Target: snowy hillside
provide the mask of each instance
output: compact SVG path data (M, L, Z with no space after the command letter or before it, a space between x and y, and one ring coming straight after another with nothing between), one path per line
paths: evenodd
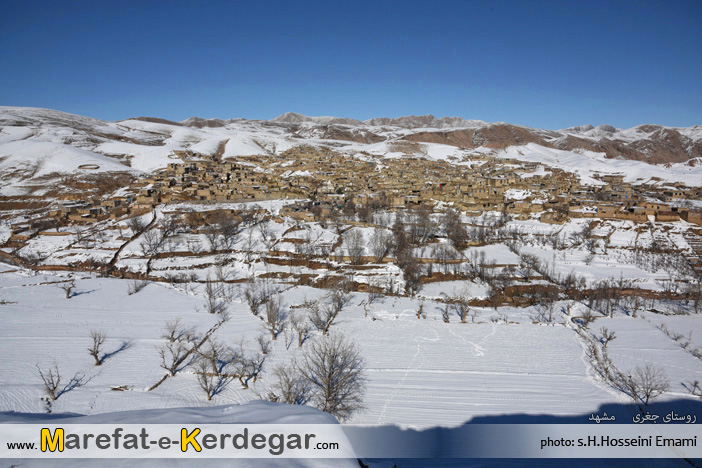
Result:
M665 182L682 182L690 186L702 186L702 165L693 166L681 163L655 167L643 161L633 161L622 159L607 159L604 154L585 150L568 151L549 148L537 144L531 143L524 146L513 146L496 154L498 157L538 163L578 174L583 184L588 185L599 185L603 183L591 177L596 174L603 175L607 174L624 176L624 181L635 184L652 183L653 178L658 178Z
M702 126L674 129L660 126L640 126L625 131L606 126L583 126L555 132L456 118L427 116L371 119L364 122L352 119L329 117L310 117L289 112L270 121L188 119L180 123L153 118L142 118L108 122L46 109L7 107L0 107L0 168L3 184L0 195L17 195L30 192L29 186L55 184L61 174L90 174L106 172L122 172L135 175L151 172L165 167L172 159L173 151L189 150L205 154L218 154L225 158L259 154L275 155L298 145L330 146L351 156L366 152L383 157L417 156L443 160L450 156L458 160L468 155L482 152L498 140L500 148L508 148L506 154L515 155L525 151L508 147L522 145L525 137L545 148L554 146L562 150L557 161L549 156L551 150L541 149L536 152L563 169L584 174L583 170L618 174L626 165L611 157L640 159L633 174L659 174L666 180L680 180L692 185L702 185L697 165L684 163L689 159L701 156ZM651 162L671 161L675 164L664 169L647 164ZM475 132L454 138L454 132ZM514 132L523 136L516 139L511 136ZM407 142L412 138L420 143Z

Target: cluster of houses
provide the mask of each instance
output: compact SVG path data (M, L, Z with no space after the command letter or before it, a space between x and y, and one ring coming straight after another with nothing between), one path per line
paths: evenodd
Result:
M47 214L53 220L86 223L150 211L158 204L186 201L206 203L223 201L234 202L280 199L310 199L309 203L291 205L287 210L288 214L304 220L312 220L352 202L358 207L382 199L384 207L391 210L422 205L451 205L468 214L477 215L485 211L503 212L525 219L538 214L543 222L561 223L572 217L668 222L682 220L702 226L702 210L682 207L676 200L702 200L702 189L688 187L681 183L663 184L654 178L646 184L633 185L625 182L623 176L600 175L601 185L583 185L576 174L534 163L494 158L488 155L473 155L467 164L455 164L409 155L403 158L382 158L362 152L352 157L337 152L330 148L300 145L277 155L242 156L233 161L186 151L176 151L172 157L178 161L105 199L84 200L81 193L70 193L62 196L57 206ZM27 226L19 224L13 227L13 234L26 236Z

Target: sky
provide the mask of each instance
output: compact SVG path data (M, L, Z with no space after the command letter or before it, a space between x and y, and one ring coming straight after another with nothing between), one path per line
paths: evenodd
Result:
M0 105L49 108L111 121L147 115L179 121L190 117L268 119L289 111L310 115L329 115L361 119L431 114L556 129L585 124L608 124L623 128L648 123L676 126L702 125L702 1L470 1L258 1L68 1L4 0L0 15Z

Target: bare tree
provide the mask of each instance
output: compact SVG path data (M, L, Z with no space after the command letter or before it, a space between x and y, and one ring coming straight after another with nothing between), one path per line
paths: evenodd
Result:
M264 299L264 295L261 286L258 281L255 280L255 278L251 278L246 284L244 288L244 297L253 315L259 315L260 307Z
M305 306L310 312L310 321L314 327L321 331L323 335L327 334L329 329L336 319L341 311L349 302L351 297L344 287L344 283L340 283L335 286L327 297L328 302L320 303L316 301L311 302Z
M370 248L376 262L380 262L393 250L393 236L386 230L382 228L375 228L370 240Z
M309 380L304 377L296 367L289 367L279 366L274 370L275 382L268 396L268 400L294 405L306 405L312 397L312 386Z
M215 216L214 221L217 225L218 232L222 236L224 247L227 249L231 249L234 245L236 243L237 237L240 231L240 223L228 212L220 211Z
M461 248L465 246L468 240L468 235L465 229L460 222L460 212L453 208L448 208L444 214L442 222L446 236L451 242L456 249Z
M231 353L225 345L214 338L209 337L204 344L197 349L197 354L203 362L207 363L209 368L208 372L217 375L223 374L225 368L231 360Z
M632 294L627 297L626 301L626 305L631 312L633 318L637 318L638 311L644 308L644 300L642 296L641 298L640 292L637 287L632 293Z
M176 341L174 342L167 342L167 343L157 347L157 350L161 360L160 367L168 371L170 376L174 376L183 368L186 361L190 354L190 349L184 341Z
M264 303L266 314L264 325L271 334L271 339L276 340L277 336L282 330L285 317L285 313L279 296L272 296Z
M258 230L262 240L267 241L273 236L273 232L271 229L269 220L264 220L256 225L257 230Z
M197 238L190 237L186 237L186 243L189 251L195 254L199 253L202 249L202 245L201 241Z
M441 243L433 246L431 255L437 262L441 267L444 274L448 274L452 262L460 257L459 251L454 250L456 249L446 243ZM455 267L455 261L454 264Z
M605 327L600 328L600 332L602 335L601 341L604 349L608 348L607 347L608 343L616 338L616 335L614 331L610 331Z
M431 238L433 238L436 232L437 224L430 218L433 212L432 208L426 205L422 205L412 211L410 228L409 232L410 240L413 244L424 244Z
M260 334L257 338L257 341L259 345L261 352L263 355L267 355L271 350L271 342L264 334Z
M56 363L54 362L53 367L45 370L43 370L36 365L40 377L44 385L44 390L48 399L55 402L61 395L82 386L91 379L86 379L85 375L77 373L69 380L69 382L60 389L59 388L61 381L61 375ZM49 412L51 412L50 401L47 405Z
M308 320L304 317L299 314L291 313L290 316L290 322L292 327L298 338L298 347L302 347L305 341L309 338L310 332L310 324Z
M344 244L351 263L356 264L362 263L361 262L364 251L364 239L362 233L359 229L353 229L344 235Z
M463 295L455 298L454 308L455 308L461 320L461 323L466 323L467 318L470 314L471 310L469 306L470 299L467 295ZM475 320L476 315L472 315L472 322L476 321Z
M233 377L227 374L217 373L211 371L209 363L207 359L199 359L195 365L195 373L197 377L198 384L205 393L208 401L211 401L213 397L219 393L232 381Z
M72 279L71 280L60 284L58 287L64 291L66 299L70 299L73 295L76 287L75 281L76 280Z
M61 375L56 363L54 363L53 368L49 368L46 370L42 370L37 364L36 366L40 377L44 385L44 390L48 397L53 401L54 401L58 398L59 394L57 391L61 381Z
M253 355L253 356L247 354L243 346L243 342L240 342L238 351L237 351L232 359L232 363L235 369L235 373L243 389L249 389L249 380L253 379L255 382L262 371L266 356L262 354Z
M336 284L331 290L328 296L329 300L334 307L340 311L350 302L351 296L348 291L348 284L344 281L343 281Z
M332 304L325 303L321 304L315 302L310 305L310 321L315 328L321 331L323 335L327 334L329 329L336 319L341 309L339 309Z
M173 319L175 320L166 321L164 333L161 337L167 340L172 343L179 341L186 335L187 331L183 326L180 318Z
M590 323L592 323L595 319L596 318L593 312L593 309L587 306L580 317L580 319L584 328L586 329L588 328Z
M532 254L524 253L520 253L520 268L524 281L528 281L535 271L539 270L541 266L541 263L538 257Z
M176 234L179 229L182 225L182 220L174 216L164 216L164 218L158 223L163 233L164 238L170 237Z
M154 228L145 231L142 236L142 240L140 245L143 255L151 257L157 253L158 249L162 246L165 241L165 237L164 237L159 229Z
M421 288L421 280L423 273L422 265L409 249L397 252L397 260L398 266L403 272L403 277L405 281L405 290L410 296L414 296Z
M637 366L634 371L634 373L623 376L624 383L629 392L630 396L635 400L640 400L644 405L648 405L649 400L653 399L669 390L670 385L663 369L650 363L646 363L643 367Z
M131 295L135 294L139 292L147 286L150 282L147 280L142 280L134 279L129 282L128 285L127 291L128 295Z
M92 340L92 344L88 349L90 355L94 358L96 367L102 364L104 356L102 358L100 355L103 345L106 340L106 333L103 331L91 330L90 335Z
M251 263L255 257L257 248L259 244L258 238L254 236L254 230L250 229L244 241L242 248L243 248L247 263Z
M226 367L237 357L232 353L230 349L220 342L210 336L202 345L197 348L198 359L195 365L195 372L200 386L206 394L208 401L213 397L224 389L233 379L233 375L226 372Z
M266 237L261 239L261 241L265 247L266 249L266 253L269 253L273 248L278 241L279 239L272 233ZM265 258L264 256L264 260L265 262Z
M367 299L366 303L369 307L371 305L378 299L382 296L382 289L378 280L373 277L369 278Z
M692 303L695 314L699 313L700 307L700 303L702 300L702 280L698 278L698 280L694 282L687 285L685 292L687 301Z
M204 287L204 290L206 302L206 309L209 314L222 314L223 318L226 318L227 314L225 313L226 305L220 301L221 292L219 287L212 281L208 273Z
M201 359L195 363L195 372L198 383L207 396L207 400L211 401L214 394L216 385L215 381L217 376L209 370L208 361Z
M127 220L127 225L132 232L133 236L142 232L146 226L146 225L142 220L140 216L135 216Z
M538 290L535 295L539 301L539 303L536 307L535 314L531 315L532 320L542 323L549 324L553 323L555 320L556 307L555 296L548 291Z
M451 304L446 303L445 307L444 307L440 309L441 311L442 321L445 323L450 323Z
M307 348L296 365L302 375L309 383L313 389L313 396L312 400L318 409L332 414L340 420L348 419L354 412L362 408L362 401L365 388L364 363L354 343L347 341L342 337L334 335L317 341Z
M210 247L210 252L215 253L220 247L220 238L219 240L220 233L218 227L214 225L207 225L202 231Z

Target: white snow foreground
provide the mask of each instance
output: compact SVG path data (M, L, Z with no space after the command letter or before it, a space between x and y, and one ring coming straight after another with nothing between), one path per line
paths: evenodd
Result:
M165 342L162 336L165 322L181 317L184 326L200 334L217 324L217 316L204 312L204 297L175 289L163 283L152 283L137 294L128 295L128 281L78 275L75 297L66 300L56 283L66 279L52 275L33 275L0 267L0 292L7 303L0 308L4 323L0 333L0 411L96 414L128 410L244 403L267 393L275 382L274 371L278 365L289 366L310 344L299 348L282 336L272 343L261 378L245 390L235 381L208 403L191 368L186 368L152 391L147 390L164 376L156 348ZM331 331L354 339L365 362L366 391L363 403L366 408L351 417L350 424L390 424L418 428L458 426L477 416L521 413L565 415L594 411L603 404L620 401L621 396L593 377L577 332L565 326L543 326L531 323L531 309L504 308L502 312L511 323L491 323L492 310L484 308L476 323L462 324L454 318L446 324L440 318L442 303L425 299L426 319L416 319L419 298L389 297L374 302L366 317L361 303L366 295L355 294ZM264 330L260 318L253 316L244 302L234 301L229 309L231 318L217 329L216 337L224 343L235 346L243 339L244 349L252 353L259 347L254 338ZM75 375L84 377L84 383L47 405L36 365L47 370L55 362L67 382ZM104 351L112 355L97 367L88 352L91 330L103 330L107 335ZM325 291L297 285L284 291L284 303L291 305L323 296ZM310 343L323 339L318 333L310 338Z

